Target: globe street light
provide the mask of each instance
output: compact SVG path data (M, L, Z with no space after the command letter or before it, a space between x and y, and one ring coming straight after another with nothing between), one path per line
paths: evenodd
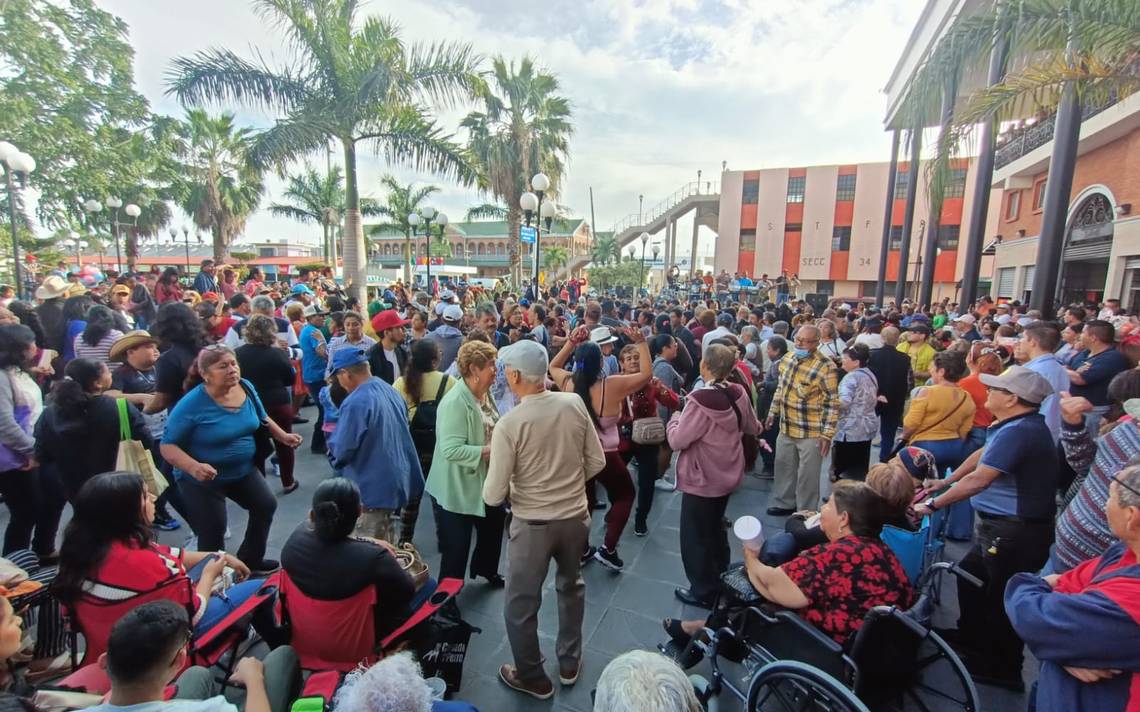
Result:
M638 287L638 295L640 295L640 290L642 289L645 282L645 252L647 243L650 238L649 234L643 231L640 235L640 240L642 247L640 279Z
M21 300L23 293L23 277L21 271L18 240L18 229L15 204L17 191L26 185L30 175L36 169L36 162L30 155L22 152L14 145L3 140L0 144L0 163L6 167L5 173L12 241L16 298Z
M128 267L134 268L134 264L137 257L138 249L137 241L138 239L138 219L141 214L141 210L138 205L132 204L127 204L123 209L124 213L132 219L132 226L134 230L134 240L127 242L127 257Z
M544 196L550 187L551 181L545 174L540 172L533 176L530 180L530 187L534 192L526 191L520 197L520 207L524 212L526 225L530 226L535 215L546 221L547 231L555 213L554 205L544 210L543 202ZM533 282L534 298L538 297L539 279L541 225L536 227L533 255Z
M83 203L83 207L86 212L90 214L89 223L94 230L95 216L102 211L104 206L102 201L94 199L88 199ZM100 254L99 270L103 270L104 267L102 259L103 253L101 249Z
M415 238L417 226L423 225L423 233L426 239L426 283L429 294L434 294L431 281L431 244L432 234L431 227L433 223L440 227L439 235L442 240L448 220L446 214L439 212L431 206L426 206L417 213L409 213L407 220L412 232L413 242Z

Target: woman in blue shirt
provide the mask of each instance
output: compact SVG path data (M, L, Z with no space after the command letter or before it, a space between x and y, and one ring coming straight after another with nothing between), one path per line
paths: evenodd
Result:
M268 535L277 501L255 466L255 433L263 424L275 440L295 448L303 440L299 434L284 432L267 414L251 384L242 379L234 351L222 345L212 345L201 350L190 373L190 379L200 378L202 382L187 393L170 412L161 446L162 456L173 466L201 551L222 551L227 522L226 499L232 500L248 512L248 524L237 556L255 573L266 573L277 568L279 563L264 558Z

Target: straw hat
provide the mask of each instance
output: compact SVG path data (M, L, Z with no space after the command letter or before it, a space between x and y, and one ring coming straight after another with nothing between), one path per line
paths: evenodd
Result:
M125 362L126 352L132 348L147 343L157 343L157 339L150 335L148 331L144 330L133 330L128 332L111 346L109 353L109 360L113 362Z
M51 275L44 279L42 283L37 289L35 295L36 298L42 300L64 297L68 291L69 285L63 278L57 275Z

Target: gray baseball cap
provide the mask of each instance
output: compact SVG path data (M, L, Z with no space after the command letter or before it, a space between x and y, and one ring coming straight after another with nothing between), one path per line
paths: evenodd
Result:
M1007 391L1030 403L1040 404L1049 396L1053 394L1054 390L1047 380L1039 374L1027 368L1020 366L1011 366L999 375L980 374L980 381L986 386Z
M504 367L516 370L526 376L533 378L544 376L547 372L549 364L547 350L537 342L529 340L521 340L499 350L498 357Z

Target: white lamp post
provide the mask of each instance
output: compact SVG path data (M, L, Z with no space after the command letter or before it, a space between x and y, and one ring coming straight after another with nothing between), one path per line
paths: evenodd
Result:
M124 213L132 219L132 227L134 231L132 240L128 241L127 246L127 261L128 265L133 271L137 257L138 249L137 241L138 237L138 230L137 225L141 210L139 206L130 202L123 209Z
M530 226L533 218L537 215L540 219L547 220L547 230L556 211L552 207L544 210L543 202L544 196L551 184L550 179L543 173L538 173L529 180L530 187L534 192L526 191L520 197L520 207L524 212L526 225ZM539 292L539 277L541 225L536 227L536 234L533 255L533 285L534 295L537 300Z
M647 243L650 238L649 234L646 232L642 232L639 237L642 246L640 279L638 287L638 295L644 284L645 278L644 271L645 273L645 252Z
M15 290L17 299L22 299L23 293L23 279L20 262L18 239L18 229L15 204L17 191L26 184L31 173L35 171L36 163L32 156L22 152L14 145L5 141L0 141L0 163L6 167L5 171L11 231L14 267ZM14 180L15 176L20 176L19 180Z

